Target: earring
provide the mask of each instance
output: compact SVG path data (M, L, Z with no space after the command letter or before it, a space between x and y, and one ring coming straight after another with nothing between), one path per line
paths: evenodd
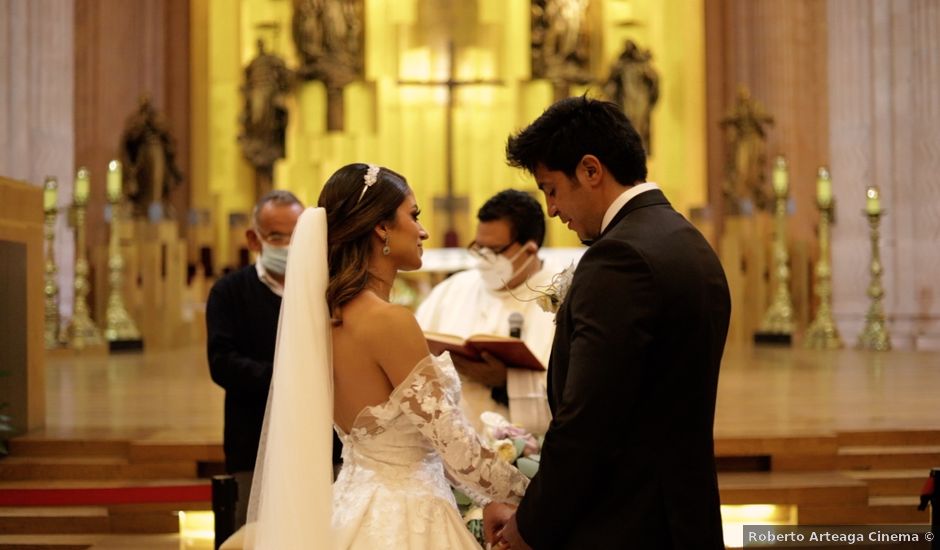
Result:
M389 236L388 232L387 234L386 232L385 240L385 244L382 250L383 255L387 256L390 255Z

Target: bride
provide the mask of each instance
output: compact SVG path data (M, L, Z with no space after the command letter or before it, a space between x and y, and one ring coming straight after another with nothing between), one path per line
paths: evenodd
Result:
M459 380L448 355L431 356L421 330L409 309L388 302L396 271L420 268L423 242L429 236L418 221L419 207L403 176L375 165L352 164L339 169L326 183L316 209L310 208L300 218L291 243L272 382L250 504L244 547L263 549L480 549L459 515L449 484L458 486L481 506L493 502L519 503L529 480L481 442L459 409ZM330 429L335 426L344 441L343 467L331 487Z

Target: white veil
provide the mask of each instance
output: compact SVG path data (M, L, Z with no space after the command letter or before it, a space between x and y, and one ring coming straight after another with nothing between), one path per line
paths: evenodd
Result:
M291 242L278 330L274 366L248 510L249 527L254 521L254 529L246 529L246 548L264 550L300 550L311 547L313 538L318 548L332 548L332 449L333 405L330 318L325 295L328 281L326 211L321 208L307 208L299 218Z

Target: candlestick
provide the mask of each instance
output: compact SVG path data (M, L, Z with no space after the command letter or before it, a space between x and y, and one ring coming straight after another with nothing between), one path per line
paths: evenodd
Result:
M819 305L814 319L807 331L805 341L805 347L813 349L840 349L843 344L831 313L830 225L832 218L832 209L831 181L828 171L825 167L820 167L818 172L817 189L817 204L820 213L819 230L819 242L820 254L815 269L816 277L815 292L819 299Z
M43 201L43 208L45 212L56 209L57 203L57 181L55 177L51 176L47 176L44 182Z
M776 157L772 173L772 185L776 195L786 195L788 191L788 180L789 180L787 164L785 158L781 156Z
M885 213L878 204L878 194L876 188L869 188L868 201L874 201L874 209L870 208L871 202L867 203L865 213L869 222L871 247L871 257L870 270L871 278L867 293L871 300L866 316L865 325L859 336L857 347L863 349L882 351L891 350L891 343L882 306L884 290L881 284L882 268L879 249L880 238L879 231L880 219Z
M818 172L817 185L817 202L820 209L826 209L831 206L832 196L832 188L830 176L828 170L824 167L820 167Z
M775 206L775 228L773 238L773 255L776 284L772 302L755 337L756 342L790 343L793 330L793 308L788 286L789 278L788 256L786 234L786 217L788 182L787 166L784 157L776 157L773 175L773 186L776 197Z
M90 292L89 269L87 258L85 224L86 202L88 197L89 181L89 174L87 169L83 167L77 172L75 192L73 198L73 219L76 243L75 250L74 299L73 314L66 328L67 339L70 347L77 350L81 350L87 347L98 346L103 344L100 332L90 317L87 297Z
M110 286L107 309L107 323L105 334L111 350L142 349L140 333L135 323L127 311L123 302L123 275L124 263L120 248L121 192L121 169L119 161L111 161L108 172L107 191L111 212L110 220L109 255L108 261Z
M59 331L60 318L59 313L59 288L57 282L57 267L55 262L54 253L55 226L57 218L57 181L55 177L50 176L45 178L43 197L45 218L44 223L45 258L44 295L44 344L46 349L52 349L60 346Z
M77 206L84 206L87 202L90 191L90 173L87 168L81 166L76 175L73 197L74 204Z
M865 212L869 215L876 215L881 212L879 192L878 188L875 186L870 186L866 192L866 203Z
M120 162L116 160L112 160L109 162L106 183L106 191L108 200L113 204L120 200L121 190L122 192L122 166Z

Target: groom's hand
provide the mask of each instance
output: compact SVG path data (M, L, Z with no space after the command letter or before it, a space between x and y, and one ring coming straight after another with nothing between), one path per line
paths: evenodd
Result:
M457 371L464 375L468 378L489 387L500 387L506 385L507 375L507 369L506 365L488 353L484 352L483 354L484 361L475 361L454 353L451 357Z
M515 507L502 503L492 502L483 508L483 516L484 536L487 543L494 544L497 539L496 535L504 526L509 519L515 512Z
M533 550L525 541L519 532L515 515L514 512L501 531L497 533L497 537L506 542L511 550Z

